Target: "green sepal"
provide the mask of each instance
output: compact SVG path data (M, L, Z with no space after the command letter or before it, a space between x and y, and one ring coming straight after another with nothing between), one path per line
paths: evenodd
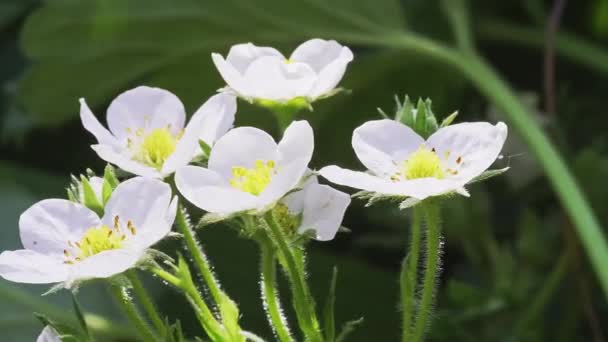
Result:
M204 141L199 139L199 145L203 153L207 160L210 155L212 149L211 146Z
M470 184L479 182L484 181L488 179L502 174L509 170L510 167L504 167L506 168L499 169L487 170L482 173L467 183Z
M395 120L404 124L410 127L414 127L414 121L413 106L410 100L408 95L405 95L403 102L400 101L398 96L395 94L395 99L397 107L395 115Z
M325 333L325 340L328 342L335 342L335 305L336 289L338 269L334 265L332 273L332 277L330 283L328 295L323 311L323 330Z
M114 167L108 163L104 170L104 180L102 188L102 200L104 205L106 204L110 197L114 189L119 185L119 181L116 176Z
M82 197L83 203L86 207L94 211L101 217L104 211L104 207L97 197L92 187L87 178L83 175L81 178Z
M457 111L455 111L443 120L440 125L439 128L441 128L449 126L455 119L458 116L459 112Z

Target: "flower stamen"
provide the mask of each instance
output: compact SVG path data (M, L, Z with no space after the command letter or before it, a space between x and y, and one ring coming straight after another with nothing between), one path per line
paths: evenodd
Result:
M232 173L233 177L230 181L231 186L238 189L252 194L257 196L263 192L272 179L272 178L276 173L275 166L275 162L271 160L265 162L262 160L256 160L253 168L247 168L238 166L232 167Z

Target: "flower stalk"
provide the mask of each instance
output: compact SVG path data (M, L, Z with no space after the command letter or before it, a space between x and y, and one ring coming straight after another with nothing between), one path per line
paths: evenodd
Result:
M400 285L402 308L402 342L409 342L413 333L413 326L414 308L417 284L418 264L420 249L422 217L423 215L422 210L419 206L415 206L412 211L411 238L409 251L402 263L400 278Z
M130 321L136 328L139 333L141 338L145 341L158 341L159 339L152 329L142 316L141 314L127 293L127 289L121 286L111 285L111 290L118 303L119 303L123 311Z
M216 319L193 282L189 274L186 275L180 272L179 276L174 275L158 267L149 268L149 271L173 286L183 291L189 302L190 302L201 325L210 338L214 341L225 341L225 336L224 329ZM178 270L183 271L183 267Z
M440 230L439 207L437 203L428 201L422 203L426 224L426 257L423 283L419 309L418 310L415 325L413 341L423 341L428 324L429 317L433 308L439 270L441 249L440 234Z
M185 208L179 208L176 218L176 224L179 232L183 235L186 247L193 258L194 263L204 280L214 301L218 307L225 328L232 341L238 341L243 339L240 327L238 325L238 310L235 303L221 290L218 280L214 276L210 263L201 246L196 240ZM234 321L233 324L227 324L228 321Z
M126 274L131 284L133 292L142 306L155 328L161 336L166 336L166 328L162 318L156 307L149 294L143 285L137 274L135 270L129 270Z
M272 327L275 334L281 342L293 342L294 340L291 334L285 317L283 314L277 289L276 278L276 253L271 241L267 237L263 236L258 239L261 251L261 260L262 296L266 310L269 322Z
M279 251L279 260L286 272L292 287L294 302L294 306L299 324L308 341L323 341L323 337L320 331L318 320L314 308L314 300L311 295L305 280L303 254L295 251L288 246L286 237L281 228L277 223L271 211L264 214L264 220L270 231L272 239Z

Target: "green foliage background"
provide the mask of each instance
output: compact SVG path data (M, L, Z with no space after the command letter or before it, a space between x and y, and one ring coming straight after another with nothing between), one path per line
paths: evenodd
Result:
M94 141L78 124L78 98L85 97L101 116L110 100L123 91L139 84L163 87L177 93L191 113L223 84L211 61L210 52L226 53L231 44L248 41L276 46L286 52L310 37L336 39L352 46L356 56L342 84L353 92L315 104L315 112L302 114L315 128L316 144L314 168L332 163L360 169L349 143L352 130L366 120L377 118L377 106L388 112L394 107L393 94L432 98L434 110L441 118L458 109L460 121L511 119L443 58L429 58L424 49L400 49L400 33L453 45L454 39L466 49L467 39L461 40L453 20L468 20L477 49L509 83L528 110L528 121L541 125L565 160L602 225L608 224L608 144L605 94L608 89L607 0L569 1L557 42L557 113L543 114L542 57L544 27L551 2L537 0L468 2L468 18L453 18L464 1L387 0L219 1L193 0L12 0L0 1L0 81L4 84L0 115L0 249L20 249L17 226L18 214L40 198L63 196L70 174L83 173L88 166L101 173L104 165L87 146ZM512 166L507 175L470 188L473 197L453 199L445 209L443 269L431 336L431 341L548 341L601 340L607 333L608 304L586 255L592 247L580 243L573 224L546 178L546 171L513 126L501 165ZM409 217L388 204L365 208L355 200L344 222L353 231L327 243L311 243L309 280L320 304L326 295L333 265L339 266L336 305L339 323L365 316L365 321L352 336L352 341L395 341L399 338L398 269L407 245ZM257 248L222 225L206 228L198 234L226 290L240 304L244 328L271 338L260 303ZM69 317L69 297L62 293L40 298L45 287L19 286L0 280L0 335L6 341L32 341L41 328L31 311ZM181 319L190 335L201 334L185 302L172 290L153 279L146 279L165 314ZM86 310L121 321L100 285L84 289L80 297ZM271 114L239 101L237 125L253 125L273 132L277 130ZM107 340L128 340L129 328L121 327ZM162 247L169 252L180 245L170 241Z

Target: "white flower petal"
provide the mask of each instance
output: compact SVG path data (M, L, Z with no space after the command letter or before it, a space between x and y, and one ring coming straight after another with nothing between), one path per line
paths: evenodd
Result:
M314 147L314 136L312 128L307 121L301 120L303 121L295 121L290 124L285 131L282 139L278 145L278 151L280 155L279 160L279 165L290 162L297 159L306 159L308 164L312 158Z
M309 96L312 98L316 98L328 93L336 87L344 76L347 66L353 59L353 55L350 49L346 47L342 48L340 56L325 67L319 72L318 77L312 90Z
M302 233L309 229L313 229L316 233L316 239L322 241L332 240L340 227L346 210L351 201L349 195L325 185L321 185L312 183L305 189L306 195L303 211L302 222L298 232Z
M37 284L59 283L65 281L68 275L67 265L63 263L63 259L59 256L51 256L25 249L14 251L5 251L0 254L0 277L10 281L22 283Z
M382 178L362 172L344 169L334 165L321 168L323 169L319 170L319 174L331 182L337 184L363 190L382 193L394 183Z
M41 333L37 338L36 342L61 342L61 341L57 332L50 326L45 326Z
M108 145L91 145L92 149L97 153L100 158L118 167L123 170L139 176L154 178L162 178L161 174L158 170L139 162L133 160L130 155L127 155L128 151L118 151Z
M286 101L295 97L308 96L316 80L316 74L311 67L303 63L286 63L283 58L272 56L265 56L254 61L248 68L244 76L245 82L251 85L249 97L281 101Z
M439 156L449 155L446 167L459 171L456 175L448 175L448 177L459 181L464 184L480 174L488 168L496 159L500 153L507 136L508 130L506 125L501 122L495 125L485 122L474 122L470 123L462 123L448 126L439 130L428 139L426 144L430 147L435 148Z
M240 72L233 66L229 63L219 54L213 52L212 59L218 71L226 83L233 91L242 96L247 97L251 96L250 86L253 86L247 83L244 79L244 72Z
M219 174L211 170L194 166L187 166L177 170L175 177L176 185L181 194L189 201L198 207L206 211L215 213L228 214L256 208L257 197L230 187L227 181Z
M126 141L127 137L138 129L142 129L147 130L157 128L164 128L169 127L171 131L174 135L178 134L184 126L185 118L185 110L183 105L179 99L172 93L164 89L141 86L125 92L116 97L107 110L107 118L110 131L118 138L122 141Z
M143 255L144 251L142 250L114 249L116 250L107 250L91 256L73 264L69 270L67 285L69 288L73 282L97 278L107 278L124 272L131 268L135 267L137 263Z
M308 169L309 158L301 158L292 161L288 164L281 165L279 170L264 190L259 196L257 207L259 209L263 209L269 205L279 200L298 185Z
M264 56L276 56L284 59L283 55L275 49L270 47L259 47L251 43L246 43L244 44L238 44L232 46L226 58L226 62L233 66L238 71L242 74L246 71L250 64L257 59Z
M91 210L80 204L61 199L47 199L36 203L21 214L19 221L20 235L23 246L27 249L49 255L63 255L63 250L67 248L68 239L74 241L79 240L82 234L89 228L99 226L101 222L98 216Z
M318 73L335 60L339 58L343 50L343 46L333 40L325 40L316 38L318 39L311 39L301 44L295 49L291 55L290 60L297 62L305 63L309 65Z
M318 180L317 176L311 175L306 180L301 186L302 190L290 193L281 200L288 208L290 212L294 214L299 214L303 212L306 195L306 191L314 184L318 184ZM305 174L309 173L312 171L308 170Z
M137 250L144 250L154 245L164 239L170 232L176 217L178 202L177 196L175 196L167 209L159 209L165 214L152 222L148 222L142 229L137 231L137 233L128 240L126 248Z
M237 108L237 102L236 97L232 94L223 93L212 96L205 104L201 106L193 116L193 118L200 116L202 116L203 126L199 134L199 138L211 146L223 135L230 129L232 128L235 120L235 116Z
M408 180L393 183L377 192L389 195L405 196L423 200L429 197L442 195L460 189L464 184L463 182L451 179L421 178Z
M189 164L196 155L200 149L199 142L199 134L204 129L205 121L203 116L198 116L194 115L185 129L182 137L178 142L174 151L165 161L161 169L161 174L165 176L169 175L179 168Z
M358 158L365 166L365 167L381 177L389 177L397 171L397 164L404 160L409 154L417 150L425 141L410 128L393 120L384 119L369 121L360 126L353 132L352 143L353 148Z
M272 137L267 133L259 129L251 127L240 127L232 130L227 133L218 140L211 151L208 163L208 168L220 174L227 179L232 178L232 168L235 166L250 168L254 167L256 160L270 161L269 160L277 161L279 156L277 149L277 145Z
M147 230L152 228L156 229L158 225L169 226L170 229L172 222L166 222L165 218L171 202L171 189L169 185L159 180L148 178L136 177L128 180L120 184L113 192L105 207L105 213L102 220L105 225L113 228L115 217L118 215L122 230L126 230L127 221L131 221L136 228L137 235L148 234Z
M97 140L99 144L103 144L110 145L116 147L121 146L121 143L104 127L101 124L91 111L86 102L82 97L79 101L80 101L80 116L83 127L93 135Z

